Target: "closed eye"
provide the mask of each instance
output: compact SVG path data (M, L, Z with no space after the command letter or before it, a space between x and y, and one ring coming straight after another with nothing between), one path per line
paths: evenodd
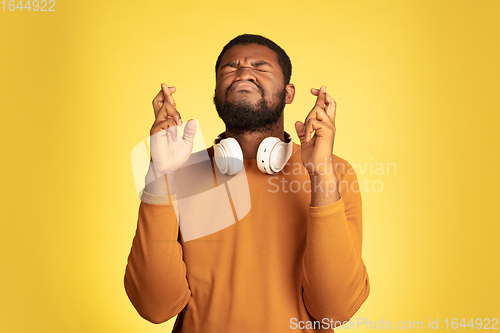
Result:
M250 64L253 66L251 68L256 71L261 72L271 72L273 68L273 66L269 63L265 61L261 60L258 60ZM226 75L231 74L237 71L238 69L238 62L234 61L228 63L223 65L220 69L221 75Z
M236 61L232 61L230 62L225 64L219 68L219 70L221 73L221 75L224 75L235 72L237 69L237 65L238 65Z
M230 75L231 75L237 72L237 68L233 67L225 67L224 69L220 71L220 76L224 77Z
M271 70L273 66L269 63L265 61L260 60L253 63L252 64L253 67L258 71L263 72L267 72Z

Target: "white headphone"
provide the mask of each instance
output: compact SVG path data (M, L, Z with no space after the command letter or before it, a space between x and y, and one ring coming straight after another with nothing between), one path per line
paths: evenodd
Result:
M257 165L260 171L267 174L274 174L281 171L288 161L292 153L293 143L291 135L285 132L286 143L275 137L267 137L260 143L256 157ZM224 138L224 133L216 138L213 145L215 161L218 168L222 174L233 175L237 174L243 168L243 153L236 139L232 138Z

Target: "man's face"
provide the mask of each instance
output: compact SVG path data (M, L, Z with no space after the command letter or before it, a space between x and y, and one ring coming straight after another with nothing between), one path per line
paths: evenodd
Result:
M276 123L282 113L285 103L286 93L283 74L278 62L276 53L267 47L256 44L238 45L231 48L223 55L217 74L216 89L214 99L218 113L225 123L227 128L243 131L253 131L266 128Z

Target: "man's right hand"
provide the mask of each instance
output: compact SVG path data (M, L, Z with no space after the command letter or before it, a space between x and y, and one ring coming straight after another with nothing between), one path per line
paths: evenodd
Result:
M153 100L153 105L155 116L155 121L150 131L151 162L153 162L157 177L169 173L173 172L186 163L192 151L194 137L196 130L196 124L194 120L189 120L186 124L184 130L184 134L181 138L176 126L182 124L180 113L177 111L175 102L172 94L176 91L176 87L168 87L163 83L160 91Z

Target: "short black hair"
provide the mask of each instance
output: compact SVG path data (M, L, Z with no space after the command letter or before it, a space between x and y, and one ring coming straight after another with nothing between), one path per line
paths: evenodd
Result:
M217 59L215 67L216 76L217 78L217 72L220 65L222 56L232 47L238 45L245 45L256 44L266 46L277 54L278 62L280 66L283 73L285 85L289 83L291 77L292 67L290 59L284 50L278 45L274 42L267 38L260 35L247 34L243 34L236 37L226 44Z

